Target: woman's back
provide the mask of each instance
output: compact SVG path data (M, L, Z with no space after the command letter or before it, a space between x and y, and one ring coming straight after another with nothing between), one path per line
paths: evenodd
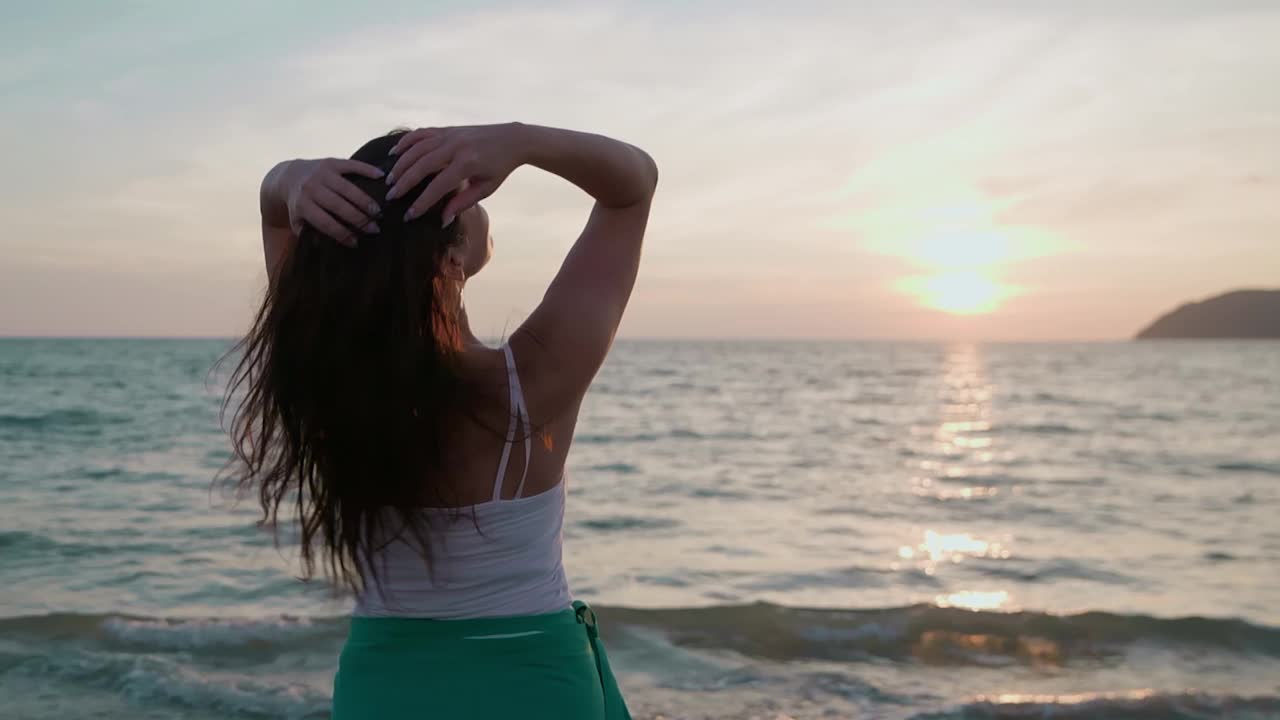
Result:
M522 384L510 344L499 350L505 360L507 433L496 448L488 421L463 423L453 439L452 461L445 466L466 505L452 508L422 508L433 531L429 565L424 564L424 550L409 537L397 537L378 549L374 558L377 576L366 578L353 612L358 616L450 619L548 614L570 607L573 601L564 569L562 535L567 489L563 473L564 453L537 442L539 438L555 438L551 429L534 434ZM477 349L477 371L490 377L491 350Z

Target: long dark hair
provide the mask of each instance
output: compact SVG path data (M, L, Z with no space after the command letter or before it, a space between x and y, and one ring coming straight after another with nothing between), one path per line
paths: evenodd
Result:
M404 213L431 178L394 201L386 202L384 181L347 176L381 206L380 234L360 236L357 248L344 247L307 226L283 261L250 329L227 357L239 355L222 408L236 407L230 429L235 453L224 474L242 490L256 490L264 524L277 529L282 503L292 503L289 514L299 522L303 579L315 577L317 563L332 581L359 590L367 577L378 578L373 553L391 538L412 535L430 566L429 515L418 508L456 506L456 491L442 470L447 437L462 411L467 390L458 361L462 346L458 282L441 272L447 249L461 241L461 222L441 229L444 200L415 221L403 222ZM389 171L395 159L387 155L402 131L368 141L351 157Z

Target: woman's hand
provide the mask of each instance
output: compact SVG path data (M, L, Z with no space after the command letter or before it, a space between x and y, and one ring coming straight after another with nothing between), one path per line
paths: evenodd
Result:
M379 229L373 218L381 211L377 203L342 175L355 174L375 179L381 178L384 174L378 168L355 160L329 158L320 160L296 161L303 168L293 168L297 174L288 187L286 199L290 229L296 236L300 235L304 224L309 224L318 231L350 248L356 245L353 229L368 233L378 233Z
M450 192L458 192L443 209L443 226L447 227L461 212L494 193L512 172L525 161L519 123L510 124L418 129L405 134L390 153L399 157L386 180L392 186L387 196L388 200L398 197L432 174L437 174L406 212L406 221L419 217Z

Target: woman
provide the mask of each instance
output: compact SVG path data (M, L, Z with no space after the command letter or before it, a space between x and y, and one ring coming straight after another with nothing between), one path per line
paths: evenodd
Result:
M572 600L560 557L565 498L564 469L581 402L610 347L633 287L657 173L651 157L633 146L600 136L514 123L502 125L423 129L375 138L348 159L292 160L272 168L261 186L262 228L270 288L246 339L227 398L239 402L233 425L235 479L257 490L266 522L275 526L282 505L298 521L305 577L317 569L356 592L357 603L334 682L333 718L629 718L598 639L593 612ZM468 279L483 268L492 253L487 214L477 203L495 191L516 168L527 165L561 176L595 198L592 213L538 307L500 349L484 346L470 329L461 294Z

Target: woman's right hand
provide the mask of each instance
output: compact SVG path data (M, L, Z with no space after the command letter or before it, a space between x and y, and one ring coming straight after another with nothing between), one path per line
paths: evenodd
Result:
M390 154L399 156L386 180L392 186L387 196L389 200L400 196L432 174L437 174L410 207L404 219L411 220L422 215L450 192L457 192L442 212L443 225L447 227L458 214L494 193L514 170L524 162L524 144L518 123L436 128L423 128L406 133L392 149Z
M303 165L294 182L289 185L286 200L290 228L295 237L301 234L304 224L309 224L323 234L350 248L356 244L353 228L365 233L376 233L380 231L373 218L381 211L377 203L342 175L354 174L376 179L383 177L382 171L371 165L350 159L329 158L318 160L293 161Z

